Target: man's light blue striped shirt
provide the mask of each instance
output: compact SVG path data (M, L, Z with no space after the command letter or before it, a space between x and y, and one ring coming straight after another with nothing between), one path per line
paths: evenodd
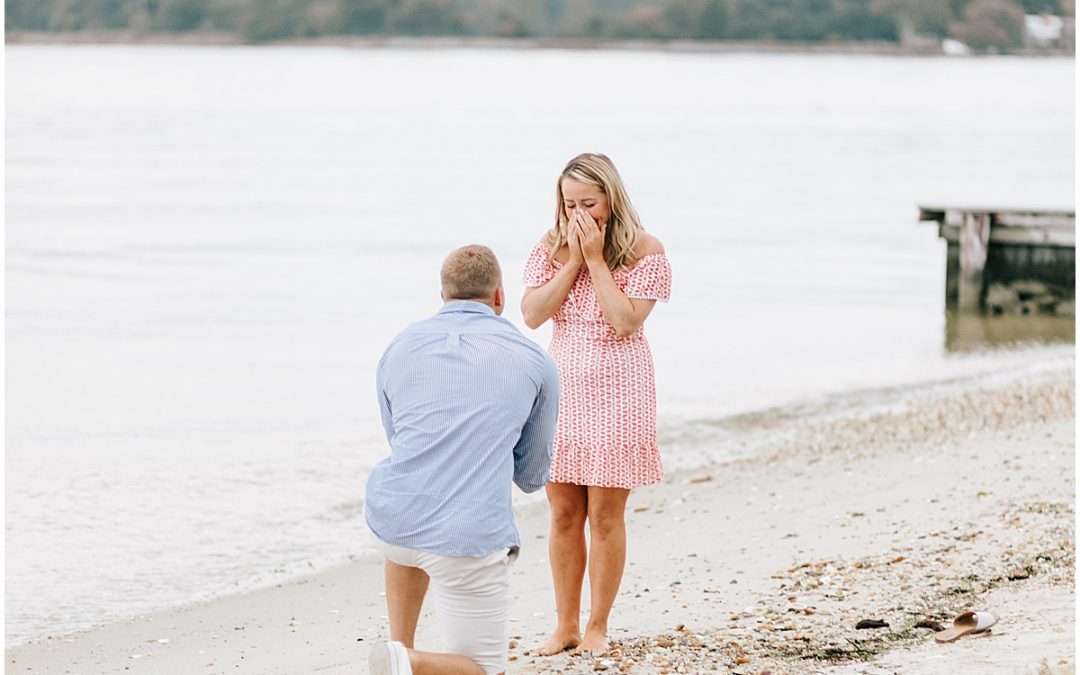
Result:
M391 343L377 366L378 399L392 455L375 466L367 483L364 514L371 530L385 543L453 557L482 557L499 549L521 544L511 509L511 481L528 493L542 488L548 480L558 404L558 370L549 355L489 307L474 301L450 301L433 317L411 325Z

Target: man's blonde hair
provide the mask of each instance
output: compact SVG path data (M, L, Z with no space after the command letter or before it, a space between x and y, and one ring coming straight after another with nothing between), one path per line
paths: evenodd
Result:
M455 250L448 255L441 268L442 293L445 300L459 299L464 300L489 299L502 282L501 269L493 251L485 245L468 245Z

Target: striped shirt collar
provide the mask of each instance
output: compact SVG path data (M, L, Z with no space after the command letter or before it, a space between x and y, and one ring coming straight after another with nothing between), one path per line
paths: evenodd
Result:
M472 300L451 300L444 303L443 307L439 310L438 314L456 313L481 313L495 316L495 312L493 308L483 303Z

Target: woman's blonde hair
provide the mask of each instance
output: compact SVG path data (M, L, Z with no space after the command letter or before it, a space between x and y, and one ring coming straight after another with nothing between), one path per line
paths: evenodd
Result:
M568 222L565 212L562 180L567 177L595 187L607 197L610 212L605 234L604 257L608 267L612 271L632 265L637 259L633 252L638 235L643 229L638 216L631 203L621 177L612 161L605 154L585 153L570 160L561 173L556 183L556 209L555 224L548 234L550 249L550 259L554 260L555 254L567 241L566 233Z

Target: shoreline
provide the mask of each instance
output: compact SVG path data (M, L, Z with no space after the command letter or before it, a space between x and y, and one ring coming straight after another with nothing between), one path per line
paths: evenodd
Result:
M501 50L558 50L652 52L684 54L792 54L930 57L958 58L944 53L939 45L909 46L885 42L826 42L818 43L796 42L673 40L633 40L544 37L507 38L472 36L362 36L330 35L307 38L291 38L251 43L235 33L157 33L149 32L92 30L88 31L53 32L15 31L5 33L5 45L115 45L236 47L334 47L360 49L441 50L472 49ZM983 58L996 56L1034 58L1068 58L1076 56L1067 50L1046 50L1023 49L1001 54L971 54L959 58Z
M622 591L613 616L612 637L620 651L595 662L565 657L539 659L529 653L542 639L553 614L546 560L546 503L527 504L516 511L524 549L514 573L513 635L517 636L510 672L590 672L595 668L640 672L691 672L714 665L748 672L875 672L859 661L872 655L902 672L942 672L942 659L962 658L957 667L986 654L1012 665L978 672L1022 672L1046 659L1051 672L1073 672L1072 618L1075 369L1032 375L1021 382L991 383L850 418L791 421L757 456L671 473L665 483L633 492L628 510L630 550ZM31 642L5 650L9 668L39 672L345 672L363 668L367 643L386 636L380 565L375 557L364 557L339 567L271 587L138 617L91 630ZM949 645L926 644L929 631L905 625L911 611L937 620L977 599L1005 616L992 638ZM1023 629L1035 611L1055 613L1066 595L1068 634ZM876 636L851 629L852 618L876 613L896 627ZM427 609L418 634L418 647L438 648L437 629ZM935 670L915 671L929 650Z
M759 449L790 443L793 436L820 437L824 426L842 422L851 423L901 407L930 405L932 401L946 400L973 390L1008 387L1021 382L1037 380L1073 368L1075 360L1047 353L1043 360L996 371L977 373L954 378L884 387L836 392L812 399L714 418L689 418L660 430L660 446L666 448L665 465L669 474L683 474L703 469L721 470L726 466L740 461L753 460ZM61 636L97 630L124 620L216 601L225 597L249 593L291 582L347 565L372 553L372 547L365 545L328 557L298 561L285 568L264 569L253 576L236 580L225 589L207 592L175 603L164 603L124 614L100 618L92 622L73 622L45 634L11 637L4 649L12 649ZM519 514L541 505L545 499L542 492L527 495L514 490L514 509ZM356 507L361 513L362 502Z

